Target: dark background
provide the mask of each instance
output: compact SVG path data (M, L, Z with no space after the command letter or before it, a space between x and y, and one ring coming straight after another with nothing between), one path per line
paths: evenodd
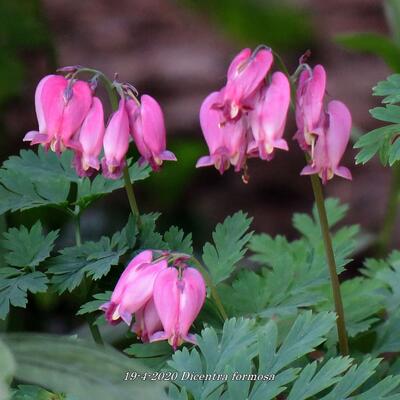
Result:
M178 157L178 163L168 163L162 172L135 186L141 212L161 211L160 230L174 224L194 233L194 241L198 248L208 239L215 224L240 208L255 218L253 229L274 234L285 234L292 238L296 235L290 223L293 212L309 211L313 201L309 179L298 176L304 164L303 155L291 138L295 131L292 114L289 119L285 135L290 145L290 153L278 152L273 162L250 161L250 183L243 184L240 175L230 171L221 177L214 168L194 169L196 159L207 152L199 127L198 112L201 102L208 93L224 85L226 70L232 57L242 48L263 43L269 45L284 58L291 73L296 68L299 57L308 49L312 50L311 64L322 63L326 68L328 76L328 97L343 100L352 111L356 134L378 126L367 111L380 101L371 95L371 87L391 73L384 62L372 55L351 53L335 43L335 35L346 32L365 31L387 33L382 2L371 0L304 0L300 1L236 0L42 0L0 0L0 162L28 145L21 140L26 132L37 127L34 109L34 90L40 78L61 66L78 64L98 68L110 76L117 72L121 80L130 82L142 93L148 93L159 100L165 112L168 135L168 146ZM337 178L327 184L326 193L350 204L350 210L346 223L360 223L364 232L377 233L382 222L391 173L375 160L364 166L354 166L354 151L350 145L343 163L353 171L353 183ZM120 191L97 203L82 216L83 239L91 239L112 232L123 225L129 212L128 203L124 192ZM6 217L6 225L34 222L39 216L46 221L49 228L63 226L63 244L72 243L72 228L63 216L47 210L33 210L23 214L15 213Z

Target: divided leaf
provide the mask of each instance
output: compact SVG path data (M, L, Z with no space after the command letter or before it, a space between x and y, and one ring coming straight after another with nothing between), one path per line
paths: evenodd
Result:
M10 211L23 210L44 206L50 206L65 209L70 205L68 199L72 182L78 186L78 199L76 203L83 209L87 207L95 200L124 186L123 179L113 180L106 179L100 173L92 181L88 178L80 178L72 167L73 152L68 150L62 153L60 157L50 151L46 152L43 148L39 147L36 154L33 150L22 150L18 156L12 156L4 162L0 172L0 214ZM150 168L145 166L139 166L137 162L129 167L130 176L132 181L142 180L149 176Z
M119 249L112 246L110 238L102 237L99 242L86 242L80 246L76 246L63 249L58 256L53 257L46 262L48 272L54 275L51 281L60 294L67 290L71 292L81 283L85 276L90 277L94 280L99 279L107 274L110 270L111 266L118 264L120 258L127 250L127 246Z
M206 243L203 248L203 260L210 272L213 281L215 285L228 278L234 270L237 263L242 259L246 252L245 246L252 236L253 232L247 232L253 219L248 217L241 210L233 215L226 218L222 224L218 224L212 235L214 244Z
M193 253L192 240L192 234L190 233L185 236L184 231L175 226L171 226L164 234L164 241L166 244L168 249L175 252L179 252L191 255Z
M81 208L86 208L94 201L102 197L107 194L124 187L124 183L123 179L113 180L104 178L100 173L92 180L85 178L80 180L78 184L78 197L77 204L79 204ZM145 179L150 175L151 168L147 165L140 166L138 162L136 162L129 166L129 173L131 182L134 182ZM128 165L132 161L128 160Z
M28 291L32 293L45 292L47 289L48 279L44 273L38 271L26 273L16 268L4 267L0 269L0 319L5 319L9 311L10 305L25 308L27 303L27 293Z
M388 77L387 80L379 82L373 89L374 96L385 96L382 102L386 107L377 107L370 110L371 115L376 119L382 121L392 123L391 125L387 125L373 130L361 136L353 147L360 149L356 157L356 164L364 164L370 160L374 155L378 153L382 164L392 166L396 161L400 160L400 142L398 138L400 130L400 106L394 104L400 102L400 74L395 74Z
M106 291L106 292L93 295L94 300L88 302L82 305L76 314L77 315L81 315L88 314L94 312L99 311L99 307L106 302L110 300L112 292L110 291Z
M3 234L5 239L1 241L1 246L8 251L5 255L4 258L8 265L18 267L29 267L33 270L44 260L49 257L50 253L54 246L54 243L58 236L58 231L51 231L48 235L44 235L40 221L37 221L29 231L25 226L21 226L18 228L12 228Z

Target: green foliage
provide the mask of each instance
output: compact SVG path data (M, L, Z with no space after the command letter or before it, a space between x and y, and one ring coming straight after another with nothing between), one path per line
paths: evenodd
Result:
M28 291L32 293L45 292L47 289L48 279L44 273L38 271L26 273L16 268L4 267L0 269L0 319L5 319L9 311L10 305L25 308L27 303L27 293Z
M89 277L95 281L106 275L110 270L111 266L118 264L120 257L126 253L135 243L135 236L128 241L126 237L129 225L133 222L128 222L128 226L120 232L115 233L111 239L104 236L97 242L86 242L79 246L75 246L63 249L59 252L60 254L48 260L46 264L49 273L53 275L51 282L60 294L66 290L71 291L78 286L85 277Z
M78 183L78 194L76 203L83 209L88 207L92 202L114 191L124 187L124 183L123 179L113 180L107 179L99 174L92 180L87 179L89 178L80 179ZM141 166L137 163L133 163L129 168L129 172L132 183L138 181L148 178L150 174L150 167L145 165Z
M366 269L364 273L372 279L382 284L381 292L384 298L384 303L386 314L384 323L375 326L376 339L372 353L377 355L388 352L396 352L400 351L400 338L398 333L400 328L400 314L399 310L400 304L400 288L398 283L400 282L400 251L393 251L386 260L374 260L370 259L365 263Z
M18 385L17 389L14 392L11 400L67 400L72 399L67 397L63 394L61 394L50 392L40 387L32 385Z
M384 98L381 103L388 104L395 104L400 102L400 74L394 74L387 77L387 80L378 82L378 83L373 89L373 95L385 97Z
M100 175L96 176L92 181L87 178L79 178L71 166L73 155L72 151L66 151L59 157L51 151L47 152L40 146L37 153L30 150L22 150L19 156L12 156L4 162L0 172L0 214L8 211L25 210L42 206L49 206L66 210L76 204L82 209L87 207L95 200L124 186L123 180L109 180ZM149 175L149 167L141 167L136 163L129 167L130 174L132 181L144 179ZM69 197L72 183L76 185L78 196L76 202L70 202Z
M168 249L175 252L179 252L191 255L193 253L192 240L192 235L191 233L185 236L184 231L175 226L171 226L164 234L163 238L167 248Z
M226 279L232 274L237 263L242 259L246 252L245 246L252 236L252 232L247 232L252 221L247 215L240 211L231 216L227 217L223 223L217 225L215 230L212 235L214 244L206 243L203 248L203 260L210 272L214 284L217 284Z
M55 392L61 392L76 396L77 399L87 399L108 400L113 399L130 400L136 398L156 399L160 400L165 398L163 391L163 384L159 382L133 381L124 381L127 371L144 371L144 367L134 360L129 359L110 347L97 347L88 342L64 337L58 337L50 335L37 335L31 334L9 334L3 337L4 341L11 351L17 363L15 378L21 381L31 383L48 388Z
M170 398L188 399L187 393L191 394L195 400L202 399L240 400L244 398L254 400L270 400L284 392L287 400L305 400L311 398L317 398L327 400L347 399L356 391L364 390L353 399L373 400L377 398L394 400L400 398L400 391L393 393L400 383L400 377L388 377L384 379L386 387L380 382L375 385L369 385L365 391L362 386L374 373L380 360L367 358L357 365L350 357L334 357L324 361L318 368L317 362L306 363L304 356L325 341L326 335L333 330L335 323L335 316L331 313L314 314L308 312L299 315L283 340L279 341L278 328L275 321L271 320L265 325L257 326L250 320L232 319L225 322L221 338L213 328L207 328L202 331L201 336L197 336L198 349L194 348L190 351L184 349L175 353L168 364L183 377L183 373L205 374L219 373L222 380L201 380L179 379L174 382L182 389L170 389ZM242 374L254 374L254 376L275 376L267 381L243 379L243 380L232 379L234 372Z
M44 273L36 270L40 263L49 257L55 241L58 235L58 231L52 231L47 235L43 234L40 221L37 221L33 227L29 230L24 226L18 228L12 228L3 234L4 238L0 244L4 251L3 258L6 265L0 268L0 319L5 319L9 311L10 304L17 307L26 307L28 291L32 293L43 292L47 290L48 279Z
M91 313L99 310L99 307L106 302L110 300L112 292L110 291L106 291L106 292L93 295L94 300L90 301L86 303L81 306L77 313L77 315L82 315Z
M375 154L379 153L380 159L383 165L389 164L391 166L400 159L400 143L398 136L400 129L400 120L399 113L400 107L394 104L400 102L400 74L395 74L388 77L386 81L379 82L373 89L373 94L377 96L385 96L382 102L386 107L377 107L370 110L371 115L376 119L393 124L375 129L360 137L354 146L356 148L361 149L356 157L356 164L364 164L370 160Z
M142 364L148 367L156 370L160 370L166 363L173 353L173 348L168 344L170 343L161 341L162 342L146 343L136 343L132 344L124 350L124 352L135 359Z
M30 231L24 226L22 226L18 229L14 228L9 229L8 232L4 233L5 240L2 240L1 245L4 249L8 250L4 258L8 265L18 267L29 267L33 269L49 256L51 251L54 247L54 243L58 236L58 230L50 232L47 236L43 235L40 221L37 221Z
M400 49L394 41L383 35L375 33L354 33L350 34L341 34L336 36L335 39L340 45L350 50L371 53L380 57L384 60L389 67L395 71L400 71Z
M0 399L9 400L9 391L8 387L11 382L13 376L15 372L16 365L13 357L7 346L0 340Z
M324 302L326 298L330 298L329 285L329 278L324 249L319 226L317 212L314 206L312 217L306 214L294 214L293 223L303 236L298 240L289 243L284 237L280 236L273 238L265 234L254 235L249 242L249 248L254 253L250 258L262 266L261 270L246 269L240 270L231 285L223 284L219 290L224 303L230 315L256 315L264 317L291 315L295 315L299 308L314 307ZM333 238L336 259L340 272L347 262L355 247L355 237L358 232L358 226L340 228L334 233ZM330 226L333 227L344 218L347 208L334 199L327 199L326 204Z
M346 323L346 328L349 336L353 337L360 333L368 330L372 324L379 321L378 315L380 311L384 309L384 295L381 293L382 289L382 285L377 279L368 279L364 277L357 277L344 281L341 285L341 292L343 301ZM317 306L318 311L331 310L334 306L331 294L331 289L330 285L324 285L320 290L322 300Z

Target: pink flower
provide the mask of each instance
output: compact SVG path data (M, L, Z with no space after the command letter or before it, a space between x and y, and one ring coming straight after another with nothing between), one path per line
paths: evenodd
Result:
M127 100L127 108L129 113L131 128L131 132L138 150L142 157L142 161L148 162L154 171L159 170L164 160L176 161L175 155L166 149L166 133L163 113L161 107L155 99L148 95L141 96L141 102L140 106L133 100Z
M321 125L323 128L322 132L318 136L314 151L311 165L305 167L301 173L302 175L319 174L324 184L335 175L351 180L352 176L348 168L339 165L340 162L350 138L351 126L352 124L351 115L346 105L339 101L334 100L328 103L328 109Z
M91 108L84 121L77 137L79 149L75 152L74 165L79 176L90 176L94 170L99 170L100 167L98 158L102 149L104 132L105 131L103 106L99 98L93 96L93 100Z
M296 121L298 129L295 136L300 146L303 150L309 150L313 139L320 134L320 119L323 106L323 102L326 86L326 73L322 65L316 65L313 70L307 69L302 72L300 76L296 96Z
M167 339L171 346L175 349L185 341L195 343L195 339L193 335L188 333L191 326L201 309L205 300L206 292L206 288L204 280L200 272L193 268L188 267L182 270L181 276L176 268L169 268L165 269L159 273L154 284L154 292L153 296L156 309L162 323L164 330L157 332L150 336L150 342Z
M239 170L243 167L247 145L247 129L246 122L243 118L236 121L232 121L222 122L223 117L221 112L213 106L219 102L223 95L224 89L220 92L213 92L203 101L200 111L200 124L211 155L202 157L197 162L196 167L201 167L213 165L221 174L228 169L231 164L235 166L235 170Z
M30 141L32 145L40 143L58 153L64 151L66 147L71 147L71 138L77 132L90 109L92 101L92 94L89 85L85 82L78 80L73 82L61 76L55 75L48 75L41 80L38 85L35 94L35 105L39 126L39 131L30 131L24 136L24 141Z
M140 253L131 261L122 274L114 290L110 301L104 304L100 307L105 313L107 321L112 324L117 324L122 320L130 325L132 318L132 314L141 309L151 298L153 294L153 287L155 279L160 272L167 267L167 260L152 261L153 257L151 250L147 250Z
M120 99L118 110L112 115L105 132L103 143L104 151L104 157L102 160L102 170L105 177L113 179L117 179L122 175L122 171L126 164L125 157L128 150L130 137L129 130L129 120L125 100Z
M135 313L135 322L133 325L132 330L141 338L142 342L148 342L150 337L156 332L162 330L162 324L159 316L155 307L153 298L151 298L146 304Z
M272 52L264 48L259 49L252 53L250 49L246 48L241 51L233 60L228 70L226 87L224 91L222 101L216 104L217 107L222 109L226 120L231 120L239 118L244 110L248 109L250 97L259 89L272 64L273 60Z
M250 124L254 139L249 145L247 153L254 156L258 154L261 159L266 160L270 160L273 156L274 148L288 150L287 142L282 138L284 131L290 100L290 86L288 80L284 74L280 72L275 72L272 76L272 82L268 87L264 87L261 92L260 97L256 102L255 109L249 113Z

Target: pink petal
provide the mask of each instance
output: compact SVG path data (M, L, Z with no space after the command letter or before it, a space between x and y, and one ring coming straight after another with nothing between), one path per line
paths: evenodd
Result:
M352 180L352 175L350 171L347 167L341 166L340 166L334 171L335 175L336 175L348 180Z
M330 164L333 170L337 168L349 142L351 130L352 121L350 112L344 103L335 100L328 103L329 126L326 135L328 154Z
M129 145L129 121L127 112L125 106L125 102L122 98L120 101L118 110L112 115L105 132L103 142L105 156L102 162L103 172L104 175L111 178L117 178L121 175L123 166L125 165L125 158Z
M132 277L128 280L121 297L120 304L120 308L122 312L128 312L132 314L142 307L150 299L153 294L153 288L154 282L158 274L167 267L167 260L162 260L158 262L150 264L141 264L137 270L134 279Z
M165 269L159 273L154 283L154 290L153 297L156 308L164 329L165 334L169 337L173 334L176 328L177 321L179 320L179 312L180 292L178 288L178 270L175 268L170 267L170 268Z
M98 157L102 149L104 133L105 132L104 121L104 114L103 107L102 103L98 97L93 97L92 105L83 123L79 133L79 141L82 147L83 154L88 157Z
M124 270L120 277L114 290L112 296L112 301L119 303L125 286L137 277L137 272L139 267L144 264L148 264L152 262L153 254L151 250L146 250L141 252L132 259Z
M64 144L67 146L71 138L77 131L82 124L90 109L92 101L92 92L88 83L83 81L78 80L72 84L72 96L66 103L64 109L59 132L58 133L61 137Z
M273 60L272 52L266 49L260 49L255 56L253 55L236 66L235 72L229 73L230 77L227 82L224 98L226 100L228 99L239 105L257 89L267 74L272 64Z

